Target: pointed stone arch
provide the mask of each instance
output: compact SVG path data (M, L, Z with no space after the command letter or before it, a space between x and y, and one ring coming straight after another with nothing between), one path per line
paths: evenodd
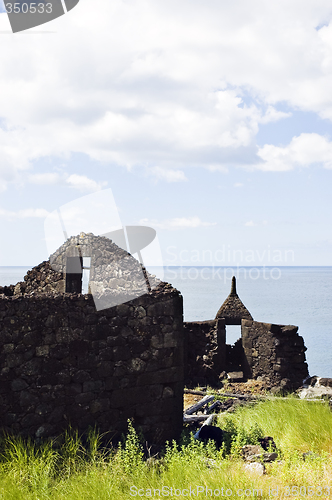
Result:
M233 275L232 280L231 292L230 293L218 311L215 319L224 318L225 320L225 325L241 325L241 319L253 320L253 318L247 308L246 308L236 292L236 279Z

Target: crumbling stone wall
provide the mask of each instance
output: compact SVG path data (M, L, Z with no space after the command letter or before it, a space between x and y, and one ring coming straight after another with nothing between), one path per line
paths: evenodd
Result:
M244 353L243 367L246 378L256 378L260 377L265 380L272 386L276 387L278 386L288 389L292 389L297 388L302 385L303 380L308 376L308 367L305 361L305 353L306 349L303 338L297 334L298 327L291 325L279 325L247 320L242 320L242 342Z
M65 292L66 277L67 271L67 259L71 257L81 258L86 257L91 257L89 288L94 297L95 303L101 301L100 309L106 305L109 307L131 300L138 296L142 295L153 289L159 285L160 281L153 276L149 275L138 261L130 254L112 242L109 238L90 234L81 233L80 235L69 238L55 253L51 255L49 260L53 269L62 274L63 278L61 285L56 285L56 291Z
M20 295L24 294L27 295L34 295L37 293L46 293L59 292L63 291L63 274L54 270L48 261L45 261L30 270L28 270L23 282L16 283L18 284L0 287L0 295L3 294L7 296Z
M9 296L22 294L27 295L33 295L43 293L66 293L66 279L68 258L82 259L86 257L91 257L89 287L98 310L126 302L144 294L159 286L160 282L156 277L149 274L136 258L112 242L109 238L82 233L77 236L70 237L50 258L27 272L24 281L10 286L0 287L0 293Z
M178 291L164 283L154 291L129 302L97 312L91 295L71 294L54 294L0 296L0 410L1 426L15 433L40 437L57 435L70 425L82 432L90 425L96 425L101 432L111 432L110 436L115 437L127 429L127 418L133 418L136 426L140 427L147 441L160 442L177 437L182 428L183 366L182 298Z
M224 319L215 319L215 320L196 322L184 322L185 351L185 380L187 384L215 384L218 382L220 373L225 370L226 364L226 346L225 342L226 336Z

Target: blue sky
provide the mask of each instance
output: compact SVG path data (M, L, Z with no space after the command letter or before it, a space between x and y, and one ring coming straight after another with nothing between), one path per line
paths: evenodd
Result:
M111 189L123 225L147 225L156 228L164 262L169 265L332 265L332 203L331 199L332 155L332 8L329 0L301 0L270 2L263 0L238 0L234 2L215 0L125 0L81 0L78 6L65 16L25 33L11 34L6 13L0 14L0 224L1 231L0 265L35 265L49 257L44 231L45 217L58 208L81 197Z

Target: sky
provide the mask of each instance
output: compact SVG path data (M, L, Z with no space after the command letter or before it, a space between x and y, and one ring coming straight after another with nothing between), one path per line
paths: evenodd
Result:
M109 230L118 224L150 226L156 230L163 262L167 265L310 266L332 266L332 5L330 0L233 0L83 0L66 15L36 28L13 34L0 0L0 227L1 231L0 266L33 266L49 257L45 221L55 211L74 202L89 207L90 200L114 199L117 215L115 225L106 203L96 218Z

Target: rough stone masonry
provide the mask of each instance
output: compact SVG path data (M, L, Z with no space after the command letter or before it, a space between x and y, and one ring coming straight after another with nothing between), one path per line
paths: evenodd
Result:
M155 281L153 290L125 303L97 311L91 294L67 293L64 288L66 284L66 268L52 269L49 262L45 262L30 272L23 283L0 290L0 337L0 415L2 428L12 432L39 437L56 436L70 426L84 432L91 425L115 438L127 430L127 418L133 419L135 426L141 429L146 439L157 443L178 437L182 427L183 389L183 307L181 294L170 285ZM62 263L66 264L66 257L74 258L77 251L89 253L92 258L100 257L100 248L104 249L103 258L109 268L102 276L108 289L123 266L123 276L130 265L138 269L139 263L109 240L86 235L70 239L55 256L63 256ZM114 284L123 299L133 295L133 287L123 277L120 283Z
M107 238L82 233L69 239L46 261L28 272L23 282L0 288L0 415L2 428L14 433L42 438L60 434L70 425L83 433L91 425L115 439L127 430L127 419L132 419L148 441L159 443L179 437L182 427L183 393L184 382L218 384L221 373L237 367L248 378L264 378L272 387L290 389L298 388L308 373L303 339L297 334L297 327L256 322L238 296L234 277L231 292L212 321L183 323L183 303L180 291L148 274L138 261ZM241 339L233 346L226 345L226 329L229 324L241 324ZM89 293L82 294L82 271L85 258L89 260Z

